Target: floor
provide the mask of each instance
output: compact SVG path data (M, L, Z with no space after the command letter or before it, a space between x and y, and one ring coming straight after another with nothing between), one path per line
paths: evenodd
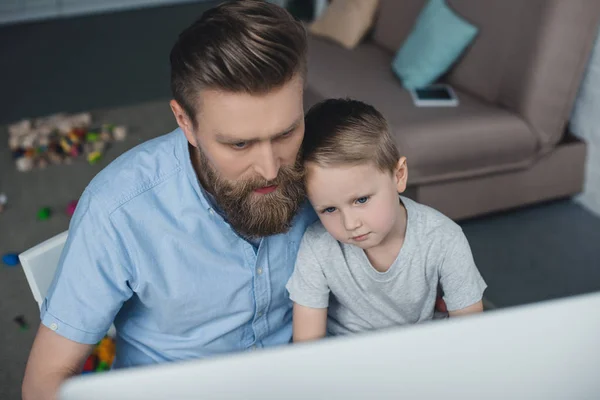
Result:
M0 217L0 253L22 251L68 228L69 219L62 210L70 200L76 199L89 181L102 167L124 151L145 140L172 130L175 125L167 103L169 97L168 74L168 51L178 32L203 11L205 4L182 5L0 28L0 88L0 125L29 116L39 116L61 111L69 112L91 110L95 121L128 125L130 129L129 139L110 149L101 163L92 167L81 160L70 166L52 166L45 170L20 173L15 171L7 146L6 126L0 126L0 190L9 196L9 206ZM477 263L489 286L486 296L496 307L507 307L600 290L600 220L573 201L564 200L464 222L462 226L470 242ZM39 321L39 313L21 269L0 266L0 400L20 399L20 384L29 350ZM43 223L35 219L37 209L44 206L52 207L56 213ZM23 331L12 319L23 314L30 328Z

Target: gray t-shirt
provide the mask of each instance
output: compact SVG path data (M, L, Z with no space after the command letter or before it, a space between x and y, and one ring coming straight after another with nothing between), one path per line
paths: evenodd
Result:
M372 266L363 250L355 246L338 242L330 235L319 221L310 226L305 233L300 246L294 272L286 286L293 301L308 308L328 308L328 332L334 335L352 333L426 321L433 318L438 285L443 289L445 302L449 311L459 310L481 301L486 285L475 265L468 242L461 228L449 218L435 210L404 197L399 197L407 210L407 225L404 243L395 261L386 272L379 272Z

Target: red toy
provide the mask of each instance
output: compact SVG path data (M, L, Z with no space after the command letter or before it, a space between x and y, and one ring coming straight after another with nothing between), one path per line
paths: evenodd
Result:
M73 216L74 212L75 212L78 201L76 200L69 202L69 204L67 206L65 211L66 213L69 217Z
M84 372L88 372L95 371L96 367L97 358L95 354L91 354L87 359L84 365L83 370Z

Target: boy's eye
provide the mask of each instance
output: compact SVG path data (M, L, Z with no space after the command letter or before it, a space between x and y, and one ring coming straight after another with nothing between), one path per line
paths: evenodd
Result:
M337 209L334 207L328 207L322 210L323 213L331 213L335 211Z
M363 196L365 197L361 197L356 200L357 203L362 204L366 203L369 199L369 197L367 196Z

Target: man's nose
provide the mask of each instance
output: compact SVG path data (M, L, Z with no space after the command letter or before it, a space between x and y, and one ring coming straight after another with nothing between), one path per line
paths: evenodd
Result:
M271 142L264 142L259 145L259 151L257 155L256 166L256 170L265 180L270 181L275 180L277 176L280 164L279 156L275 152L273 146Z
M360 227L361 225L360 219L354 214L356 213L348 212L344 212L343 214L342 212L343 223L346 230L350 232L354 231Z

